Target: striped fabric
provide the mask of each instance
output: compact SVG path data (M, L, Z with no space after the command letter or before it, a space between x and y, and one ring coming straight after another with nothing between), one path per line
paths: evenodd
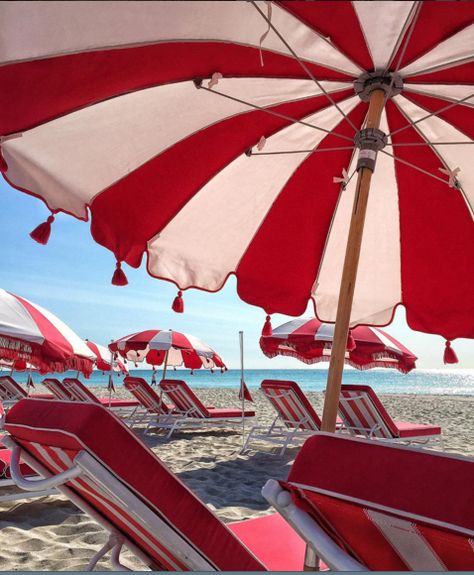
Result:
M128 376L124 380L124 385L136 398L141 405L150 413L158 415L167 415L171 412L168 407L150 385L142 378Z
M213 370L214 368L225 369L225 365L219 355L212 349L195 336L170 330L146 330L125 336L111 343L109 349L121 355L125 359L136 363L145 362L153 366L162 365L166 358L166 365L173 367L185 366L190 369L204 368Z
M308 431L316 431L320 430L321 424L321 420L296 382L290 381L264 380L261 385L262 391L278 413L281 420L287 428L292 429L297 428Z
M338 409L345 427L353 433L370 438L397 439L403 439L408 441L410 437L429 436L441 436L441 431L439 427L394 421L385 409L382 403L371 387L364 385L342 385L341 389Z
M28 396L27 391L20 386L11 376L0 376L0 401L17 401L24 398ZM51 399L54 397L49 394L29 394L30 397L47 399Z
M474 459L431 451L331 434L318 434L308 439L297 456L286 483L281 483L283 487L291 492L294 500L309 514L342 549L372 571L446 571L469 571L474 569L474 513L472 487L474 479Z
M111 361L113 365L113 371L122 373L123 374L129 374L127 369L120 360L111 357L111 352L106 347L89 340L85 340L85 343L95 356L94 362L97 369L103 371L110 371Z
M0 7L3 36L0 49L1 169L7 181L17 189L43 200L49 210L91 221L91 234L122 264L138 267L145 261L149 275L175 283L180 289L197 288L211 292L219 290L234 273L240 298L269 312L300 316L314 299L318 317L330 323L335 320L347 235L357 184L355 135L365 125L368 103L355 94L353 82L376 70L400 74L401 92L386 99L379 128L388 136L373 174L350 324L388 325L398 304L405 306L408 325L419 331L442 334L445 338L474 337L474 264L474 172L472 168L474 3L416 1L240 2L203 1L96 2L85 5L79 2L3 2Z
M59 379L53 378L45 378L42 383L57 399L62 400L71 401L76 399L72 394L66 385L63 384Z
M69 394L72 400L82 402L99 404L114 409L137 407L139 405L137 401L133 400L126 400L108 397L98 397L85 385L78 378L64 378L62 384L62 385L67 394Z
M309 364L330 360L335 327L334 324L323 323L316 318L299 318L287 322L273 329L271 336L261 336L260 341L260 347L266 356L272 358L279 355L294 357ZM361 370L372 368L394 368L406 374L416 367L416 356L402 344L386 332L378 328L367 326L359 326L351 330L352 341L350 349L346 350L345 363Z
M5 359L23 363L27 362L42 373L55 371L62 372L68 369L80 370L86 375L91 374L93 363L93 355L82 339L57 317L42 307L14 294L0 288L0 356Z

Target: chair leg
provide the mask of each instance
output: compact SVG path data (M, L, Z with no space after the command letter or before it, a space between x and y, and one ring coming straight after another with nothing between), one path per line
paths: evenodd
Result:
M91 559L86 567L86 571L93 571L95 567L99 560L111 550L118 542L117 538L115 534L110 534L110 535L107 541L103 546Z
M303 571L320 571L320 558L316 554L313 548L307 544L306 547L304 560Z

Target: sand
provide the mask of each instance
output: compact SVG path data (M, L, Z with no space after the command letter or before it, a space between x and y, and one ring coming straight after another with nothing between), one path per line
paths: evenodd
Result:
M259 492L268 478L286 478L299 447L289 448L283 457L274 456L269 452L251 452L243 456L239 454L242 443L241 431L182 431L168 441L160 434L145 435L145 441L162 460L225 522L229 522L267 514L271 511ZM61 496L51 496L41 499L0 504L0 570L83 570L90 558L106 540L105 532L96 523ZM474 398L459 396L410 395L383 395L383 401L389 411L396 419L442 425L445 451L473 456L474 416ZM239 406L236 391L217 389L196 390L205 403L220 407ZM272 408L258 393L254 394L259 423L269 423L273 416ZM125 564L132 569L144 568L140 562L126 551L122 556ZM321 393L308 393L317 411L321 412L323 397ZM108 558L99 563L97 569L109 570ZM119 389L118 396L128 397L126 390ZM94 391L104 394L103 387Z

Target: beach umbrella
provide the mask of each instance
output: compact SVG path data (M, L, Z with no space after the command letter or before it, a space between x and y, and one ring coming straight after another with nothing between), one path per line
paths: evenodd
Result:
M182 290L193 287L213 292L222 288L230 274L236 274L238 296L268 312L300 316L312 299L318 319L336 323L322 428L334 430L348 329L358 324L385 325L391 322L397 304L405 305L408 325L415 330L442 335L447 341L445 361L456 360L449 342L458 337L473 337L474 293L474 173L472 169L474 2L245 2L100 2L82 3L18 2L1 4L2 40L0 51L2 170L10 185L44 200L52 214L32 232L33 239L46 244L57 211L90 221L93 238L113 253L117 264L112 280L115 285L127 284L123 262L138 268L145 254L150 275L175 283L179 291L172 307L183 312ZM269 317L264 332L272 331Z
M136 363L145 362L155 367L163 365L163 379L165 379L167 367L179 367L183 366L192 370L203 368L213 371L215 367L225 372L226 367L219 355L212 349L195 336L171 330L158 330L154 329L135 333L125 336L110 343L109 348L112 352L117 353L127 360Z
M69 369L80 371L87 377L91 374L93 363L93 354L84 342L76 333L53 314L44 308L6 290L0 289L0 358L7 361L11 361L12 371L17 366L22 370L32 367L41 373L54 372L63 372Z
M317 318L294 319L275 328L271 336L261 336L260 341L260 346L263 352L267 357L286 356L294 357L307 364L312 364L324 361L330 361L331 352L334 336L334 324L321 323ZM416 367L415 362L417 357L398 341L386 332L376 327L364 326L359 326L351 330L345 354L345 363L361 370L373 368L394 368L403 373L407 373Z
M113 355L107 347L101 345L91 341L92 340L85 340L87 346L91 350L95 357L94 361L95 367L101 371L111 371L111 363L113 366L112 371L126 375L127 375L128 371L126 367L119 359L113 358Z

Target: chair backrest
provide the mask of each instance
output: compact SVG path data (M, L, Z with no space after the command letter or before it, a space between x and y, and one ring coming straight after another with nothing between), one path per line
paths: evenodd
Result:
M185 414L189 417L200 418L206 418L210 417L210 413L200 400L184 381L180 380L162 380L159 385L160 387L166 394L177 410L183 414Z
M292 429L298 428L302 430L313 431L318 431L321 426L321 421L318 415L301 389L296 382L292 381L278 380L263 380L261 386L261 390L273 406L282 421L287 428Z
M96 396L77 378L64 378L63 381L63 385L72 398L77 401L100 404L100 402Z
M338 410L345 427L352 432L367 437L373 437L391 439L399 436L398 428L371 387L367 385L352 385L344 384L341 388Z
M27 392L10 376L0 376L0 400L5 401L15 401L27 397Z
M125 386L148 412L158 415L166 415L170 413L170 411L162 399L155 391L143 378L128 376L124 378L124 384Z
M306 441L296 458L289 475L288 482L280 484L292 493L292 498L351 556L374 571L401 571L409 569L418 571L459 570L474 570L474 490L474 459L465 457L340 435L317 433Z
M84 471L79 477L68 481L65 485L80 506L109 528L124 536L126 545L138 550L153 570L214 570L243 571L264 570L263 566L236 537L157 457L138 437L113 414L103 406L84 402L39 401L26 399L13 406L7 417L6 430L17 444L53 475L73 466L75 457Z
M66 400L70 401L75 399L69 392L67 388L63 384L60 380L53 378L45 378L42 383L55 397L62 400Z

